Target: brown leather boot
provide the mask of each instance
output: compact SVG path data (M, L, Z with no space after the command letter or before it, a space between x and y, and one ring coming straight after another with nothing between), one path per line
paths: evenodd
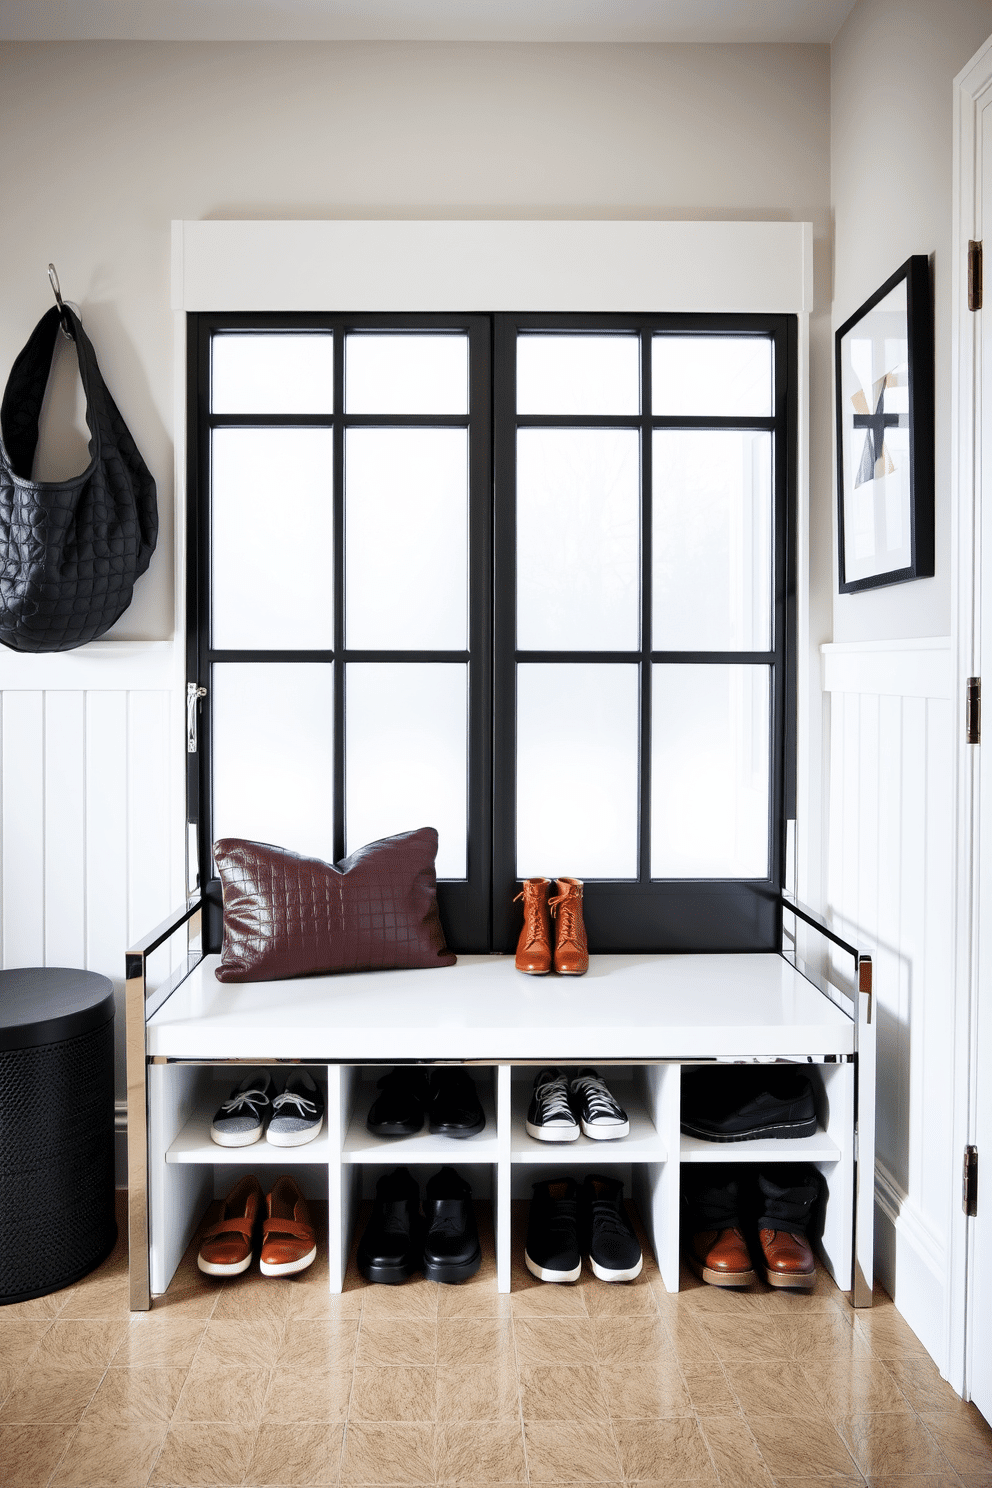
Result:
M559 878L557 882L558 894L549 901L550 912L556 919L556 940L554 956L554 968L557 973L565 975L582 975L588 970L589 959L582 907L583 882L573 878Z
M518 941L515 960L515 968L522 973L534 975L545 975L550 972L552 963L551 933L548 896L551 881L543 877L524 880L521 893L517 895L514 901L523 900L524 923Z
M726 1287L744 1287L752 1285L756 1279L747 1244L740 1229L733 1227L720 1230L709 1230L697 1232L691 1236L687 1258L694 1273L710 1285Z

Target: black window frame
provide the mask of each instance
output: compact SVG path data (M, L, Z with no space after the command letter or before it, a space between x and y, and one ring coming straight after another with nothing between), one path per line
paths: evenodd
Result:
M532 654L515 651L515 445L518 426L636 427L641 433L641 645L631 653L580 652L534 653L534 660L636 661L640 675L640 776L638 880L588 881L584 894L591 948L616 952L682 952L778 950L788 822L795 815L796 731L796 519L798 390L798 324L795 315L711 314L614 315L198 313L187 316L187 677L209 690L199 717L198 754L188 756L188 819L195 824L199 875L208 905L206 944L217 951L221 937L219 884L202 873L211 860L211 775L210 670L215 661L330 661L334 668L334 860L344 857L344 668L349 661L463 659L463 653L352 651L341 645L344 621L344 430L351 425L473 425L470 446L469 590L468 878L438 884L441 910L451 947L462 952L512 952L519 929L515 867L515 674L517 661ZM210 432L231 425L333 426L335 641L334 651L215 651L210 644ZM651 652L651 459L654 428L771 429L773 442L773 644L770 652ZM650 669L658 661L716 665L753 663L770 667L769 872L763 879L650 879ZM641 340L642 409L638 416L586 418L517 415L514 401L517 332L634 332ZM469 334L471 398L468 417L349 415L344 414L344 336L350 332L421 332L461 330ZM210 343L215 332L310 331L334 333L334 407L331 415L213 415L210 409ZM659 417L651 412L651 344L654 334L767 335L774 347L773 413L766 419ZM567 874L568 864L548 866Z
M488 316L297 313L190 313L187 326L188 426L191 431L187 501L187 678L208 689L198 716L198 754L188 756L187 797L188 821L196 826L197 873L208 905L206 935L208 949L218 950L221 942L220 882L208 874L213 836L210 783L212 778L211 667L226 662L326 662L333 667L334 862L345 857L345 668L353 662L465 661L468 667L467 878L438 882L438 898L449 944L458 952L490 941L491 655L492 488L491 469L491 320ZM469 427L469 603L467 648L463 651L359 650L345 646L345 546L344 443L348 427ZM210 447L212 430L223 427L320 427L333 429L333 556L334 646L330 651L309 648L224 650L213 647L211 633ZM471 401L466 415L348 415L344 409L344 344L347 333L428 332L463 332L468 336ZM333 411L317 415L214 414L210 408L212 339L215 334L254 332L332 333L334 340Z

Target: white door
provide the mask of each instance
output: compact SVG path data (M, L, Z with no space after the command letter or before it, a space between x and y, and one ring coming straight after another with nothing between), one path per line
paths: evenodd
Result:
M970 1396L986 1418L992 1420L992 1255L992 706L986 706L983 732L980 825L978 874L979 950L974 1078L975 1122L973 1139L980 1152L982 1168L978 1215L972 1222L968 1340ZM987 703L992 699L992 312L984 309L981 314L981 422L979 432L982 550L980 585L981 603L981 646ZM981 111L981 232L987 263L992 267L992 99ZM992 287L990 283L985 291L988 303Z

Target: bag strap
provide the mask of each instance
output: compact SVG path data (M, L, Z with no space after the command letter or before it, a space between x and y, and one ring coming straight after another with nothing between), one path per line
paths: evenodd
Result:
M62 316L57 306L53 306L40 320L11 368L0 409L0 439L13 473L23 479L30 480L39 434L38 422L51 368L56 340ZM79 370L86 401L86 419L90 434L89 448L91 461L99 458L100 448L98 413L103 409L103 382L93 349L79 319L66 305L64 310L76 347Z

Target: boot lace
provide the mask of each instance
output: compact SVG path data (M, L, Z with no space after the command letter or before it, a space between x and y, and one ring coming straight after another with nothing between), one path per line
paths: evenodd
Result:
M525 918L525 926L528 930L528 935L524 945L526 950L537 944L541 944L543 940L541 922L538 914L528 915L526 901L524 910ZM513 903L527 899L527 891L523 890L514 898Z
M559 946L566 941L578 945L578 939L575 928L575 913L577 896L571 892L566 893L549 899L549 909L552 917L558 920L557 942ZM560 907L561 913L559 919L558 912Z

